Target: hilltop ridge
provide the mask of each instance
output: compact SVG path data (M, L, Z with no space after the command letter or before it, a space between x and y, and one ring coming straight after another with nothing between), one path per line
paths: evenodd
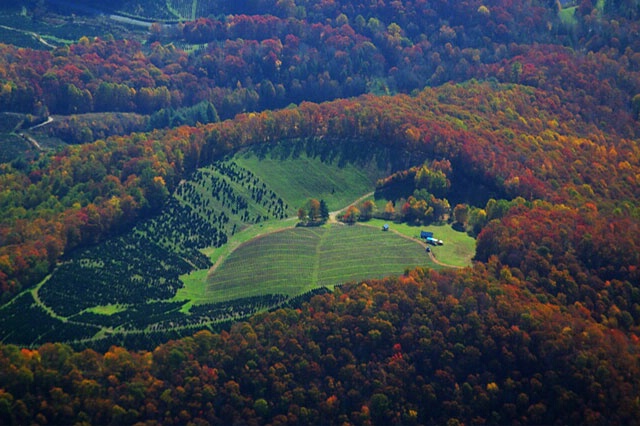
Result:
M640 3L608 0L573 3L550 1L352 1L258 0L238 2L166 0L111 3L110 14L69 12L60 1L3 2L0 12L0 111L2 115L0 181L0 423L13 424L451 424L633 424L640 409L640 144ZM418 243L398 248L391 273L369 244L399 245L394 234L356 224L359 220L387 224L415 236L423 229L446 228L450 237L435 255L463 258L459 268L435 266ZM341 218L352 225L301 228L258 240L252 239L295 220L320 226L320 206L336 209L373 190L373 196L349 207ZM352 252L355 265L341 264L331 248ZM301 266L285 264L289 248ZM209 267L223 257L227 260L209 276ZM76 3L102 9L96 2Z

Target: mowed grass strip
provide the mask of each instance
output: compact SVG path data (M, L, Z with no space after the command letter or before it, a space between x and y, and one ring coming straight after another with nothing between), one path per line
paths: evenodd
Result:
M283 294L293 297L320 286L332 287L345 282L402 274L405 269L428 264L427 256L420 244L394 234L359 225L352 226L334 225L329 227L315 228L293 228L256 238L240 246L209 276L205 299L209 302L221 302L239 298L269 294Z

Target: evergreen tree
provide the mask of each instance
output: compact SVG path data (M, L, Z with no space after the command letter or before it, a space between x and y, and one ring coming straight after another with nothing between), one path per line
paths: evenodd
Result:
M325 201L323 199L321 200L320 201L320 216L323 221L327 221L329 218L329 210L327 205Z

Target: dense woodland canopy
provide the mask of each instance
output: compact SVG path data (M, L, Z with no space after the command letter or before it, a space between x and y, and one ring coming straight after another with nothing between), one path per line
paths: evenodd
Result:
M44 52L0 44L0 111L29 114L34 123L50 114L67 116L55 130L74 144L53 152L35 152L0 166L0 292L3 303L43 279L66 253L108 239L158 212L183 178L240 147L297 138L317 142L319 151L336 145L356 158L375 146L393 149L396 172L386 183L417 175L424 161L449 161L454 185L475 182L497 196L468 212L478 238L475 267L445 272L416 269L396 278L348 285L295 306L255 316L222 332L205 331L140 352L114 346L107 352L75 349L57 342L33 348L0 344L0 423L114 423L317 423L387 424L532 423L631 424L640 412L640 339L640 154L637 118L640 111L640 43L637 19L640 7L633 1L579 2L570 20L559 1L431 1L258 1L246 2L210 2L211 14L181 25L180 42L201 44L190 53L171 44L161 27L152 27L148 44L100 36ZM84 113L114 113L110 127Z
M254 317L216 335L204 330L182 340L169 342L147 352L131 352L117 346L102 354L89 349L77 353L62 344L46 344L35 350L4 346L0 354L4 386L0 398L0 414L4 423L34 421L40 423L67 424L85 420L101 424L131 424L141 421L166 424L232 424L237 422L256 424L368 424L521 423L634 424L638 410L637 343L630 342L625 333L593 321L584 307L541 300L526 290L526 284L495 260L458 273L438 273L418 269L398 278L348 285L332 294L318 295L299 309L284 309Z

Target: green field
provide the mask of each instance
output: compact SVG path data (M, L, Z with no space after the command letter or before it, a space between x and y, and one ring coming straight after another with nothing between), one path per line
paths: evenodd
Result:
M204 249L203 253L216 265L214 274L200 269L180 277L184 285L173 300L190 300L183 308L184 313L193 305L231 300L236 298L278 293L293 296L319 286L332 286L338 283L401 273L407 267L425 265L433 268L470 266L475 250L475 240L465 233L454 231L450 225L417 227L404 224L392 224L392 232L387 234L380 231L385 221L375 219L355 227L333 226L328 228L292 229L295 219L285 221L275 220L253 225L237 233L223 247ZM302 150L283 143L264 154L249 150L235 156L230 161L250 171L286 201L291 215L310 198L324 199L332 210L342 209L374 188L376 179L383 171L377 170L374 161L363 167L348 163L338 165L340 161L326 162L316 156L309 156ZM431 248L441 264L436 264L426 257L422 248L418 243L420 230L431 231L446 244ZM353 259L345 254L364 253L364 259ZM402 247L399 259L394 256L398 247ZM398 237L396 233L416 240L412 241ZM256 287L255 282L265 283ZM314 260L310 263L310 251ZM307 236L300 241L300 235ZM363 274L371 270L371 275Z
M251 172L282 198L288 206L287 213L294 218L298 208L304 206L310 198L324 199L330 210L338 210L344 208L364 194L373 190L377 179L386 173L378 169L373 161L363 166L359 166L349 162L342 162L337 158L328 162L316 156L306 155L303 144L292 142L283 142L269 148L267 153L259 153L254 150L248 150L234 156L230 161ZM253 225L233 235L227 243L221 247L213 247L201 250L214 263L225 260L238 246L264 234L291 227L295 224L295 219L285 220L274 220ZM207 292L207 270L197 270L180 277L185 286L179 290L174 300L191 300L183 309L185 313L192 304L218 302L217 296Z
M577 23L577 19L575 16L575 11L577 10L577 6L573 6L575 7L562 8L559 13L559 16L563 24L564 24L571 27L575 26Z
M296 140L256 147L198 170L180 184L157 216L139 223L131 231L99 244L76 251L32 292L26 292L18 302L0 308L0 318L15 328L21 326L19 312L38 318L38 326L23 330L16 340L24 344L38 344L54 326L61 342L96 342L108 336L125 336L130 334L175 332L237 320L322 287L330 288L347 282L401 275L406 269L421 266L437 269L470 265L476 242L465 233L454 231L449 225L420 227L392 223L390 232L382 232L383 220L375 220L351 226L330 222L320 227L295 227L297 210L313 198L324 200L331 211L338 212L357 200L371 199L377 178L388 174L388 153L357 150L342 150L338 145L311 140ZM421 229L431 230L445 245L432 248L436 260L424 251L424 243L417 238ZM11 135L19 117L8 116L3 131ZM385 200L376 200L379 210L385 205Z
M207 300L222 301L267 294L283 294L293 297L320 286L332 287L344 282L402 274L406 268L429 264L428 257L419 243L392 233L385 233L372 227L360 226L333 225L328 227L310 228L292 228L259 237L241 245L226 258L223 263L208 276L204 295Z
M390 231L399 233L406 236L414 238L418 238L422 230L434 233L434 237L443 241L445 243L441 246L432 247L433 252L439 261L447 265L458 267L471 266L471 260L475 254L475 250L476 240L464 232L454 230L450 224L419 226L411 226L405 223L392 223L379 219L373 219L365 223L378 229L387 222L390 226Z
M383 171L379 170L373 161L363 166L347 162L341 165L338 160L327 162L318 157L312 157L303 152L279 158L276 154L265 156L261 158L252 151L235 156L234 161L243 168L250 170L263 181L268 182L269 188L281 196L289 204L291 216L311 198L324 199L330 210L338 210L346 206L364 194L374 190L376 180L384 175Z
M575 13L579 7L575 5L574 6L564 7L559 11L559 16L563 24L564 24L570 27L576 26L578 23ZM597 0L593 7L601 13L603 12L605 4L605 0Z
M105 315L112 315L118 313L127 311L127 306L119 305L112 304L110 305L98 306L93 308L87 309L87 312L91 312L96 314Z
M296 223L293 219L264 222L248 227L237 233L225 244L220 247L211 247L201 251L214 263L221 262L225 259L239 246L265 233L273 232L291 227ZM207 280L208 270L195 270L188 274L182 275L180 278L184 285L177 293L173 300L177 301L184 300L191 301L184 306L183 312L187 312L192 304L216 302L215 300L209 300L207 293Z

